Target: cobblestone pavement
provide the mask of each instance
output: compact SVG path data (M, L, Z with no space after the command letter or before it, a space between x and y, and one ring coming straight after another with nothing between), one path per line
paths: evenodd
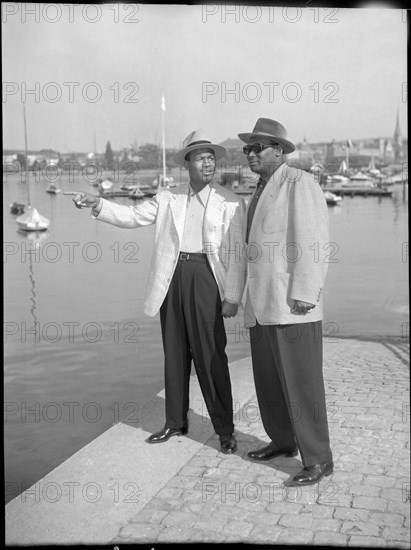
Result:
M334 474L312 487L284 489L282 482L302 468L299 458L279 458L260 464L247 460L247 451L265 444L267 439L260 420L255 395L236 414L236 432L240 450L234 455L220 453L217 435L212 437L147 505L120 530L113 543L147 542L237 542L275 544L298 544L373 547L371 546L410 548L410 518L409 425L410 415L408 345L389 342L365 342L341 339L325 342L324 371L331 442L334 458Z

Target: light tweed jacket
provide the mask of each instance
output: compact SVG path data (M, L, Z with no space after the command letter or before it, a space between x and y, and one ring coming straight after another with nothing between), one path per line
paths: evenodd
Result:
M260 325L304 323L321 320L323 316L322 301L322 291L327 271L328 263L334 250L329 240L328 225L328 210L323 191L310 174L302 170L282 164L276 171L266 185L258 201L249 235L246 254L248 267L247 280L247 293L245 309L245 327L254 326L257 320ZM315 304L315 308L305 315L291 312L295 299Z
M189 184L187 183L172 189L160 191L151 199L145 200L137 206L128 206L118 205L103 199L100 213L91 217L124 228L135 228L155 224L154 245L144 305L146 315L153 316L159 311L168 290L178 259L184 226ZM246 267L243 251L245 236L245 202L232 192L213 182L204 214L203 229L203 241L210 265L219 288L220 297L234 303L240 303L244 291Z

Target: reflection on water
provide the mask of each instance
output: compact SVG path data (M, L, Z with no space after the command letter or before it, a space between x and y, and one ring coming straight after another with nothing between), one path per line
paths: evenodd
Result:
M36 299L36 284L34 275L33 262L33 256L31 253L29 256L29 276L31 291L30 301L31 303L30 311L33 319L33 325L35 330L37 330L38 324L38 320L36 316L36 306L37 308ZM35 253L38 253L40 248L40 244L42 240L46 239L47 235L46 232L27 232L18 228L18 232L26 236L27 240L34 244L33 248Z
M139 410L149 399L163 388L163 354L159 319L147 317L143 312L143 302L150 261L154 231L152 226L135 230L124 230L93 221L88 211L75 210L70 196L46 194L48 182L32 179L30 183L31 201L51 222L47 233L20 233L7 205L14 201L26 204L26 185L10 175L4 185L5 294L5 398L6 480L11 483L8 500L33 483L126 415ZM331 241L338 247L335 263L330 263L324 295L326 339L348 336L402 338L408 318L407 248L407 201L403 201L401 186L397 186L392 198L362 197L344 198L340 205L329 209ZM231 361L250 355L248 336L241 316L226 321L228 340L227 353ZM66 178L58 184L64 190L94 190L78 178L71 182ZM126 198L116 199L121 204L134 204Z

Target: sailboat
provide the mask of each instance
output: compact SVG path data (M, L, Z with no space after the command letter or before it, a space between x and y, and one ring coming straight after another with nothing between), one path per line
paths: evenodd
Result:
M341 163L338 170L338 174L343 175L347 174L348 172L348 167L347 162L344 158Z
M20 230L27 231L44 231L48 229L49 225L49 220L41 215L39 213L36 208L33 207L29 204L27 207L27 212L15 220Z
M131 189L128 195L129 198L138 200L139 199L143 199L146 197L146 193L142 191L139 184L137 184Z
M327 177L327 184L334 185L344 185L349 182L349 177L347 177L348 171L348 165L347 160L343 159L338 169L338 172Z
M368 173L373 177L378 178L381 173L379 169L376 168L374 155L372 155L369 164L368 169Z
M26 212L15 220L20 230L25 231L44 231L48 229L49 225L49 220L41 215L39 213L36 208L32 207L30 201L30 197L29 180L27 170L27 136L26 117L25 106L23 106L24 124L25 146L25 179L27 187L28 204Z

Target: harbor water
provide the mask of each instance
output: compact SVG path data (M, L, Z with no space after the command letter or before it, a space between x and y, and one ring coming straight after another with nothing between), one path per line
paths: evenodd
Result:
M9 204L15 201L27 204L27 186L18 175L8 175L3 184L4 202L4 270L5 424L6 502L18 495L82 447L120 420L137 421L141 407L163 388L163 356L159 317L148 317L143 312L144 292L149 269L154 231L152 226L133 230L125 230L97 222L90 217L90 211L75 209L70 196L46 194L48 182L30 177L31 203L51 222L48 231L39 235L18 232L15 216L10 213ZM330 263L324 295L324 335L330 342L347 337L374 340L408 341L408 191L395 184L392 197L345 197L338 206L330 207L330 247L322 257ZM241 315L226 321L228 341L227 352L230 362L249 355L248 333L243 327L243 319ZM65 190L94 190L78 176L72 182L65 176L57 185ZM117 198L119 204L134 204L129 198Z

